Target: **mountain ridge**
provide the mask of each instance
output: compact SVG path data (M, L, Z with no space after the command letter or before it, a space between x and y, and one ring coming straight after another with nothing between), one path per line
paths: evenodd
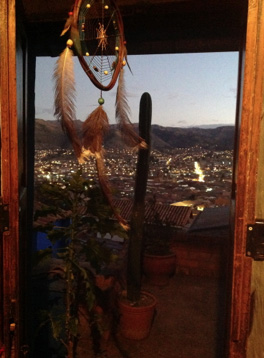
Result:
M160 151L177 149L180 148L188 148L197 146L204 149L219 150L232 150L234 145L235 126L230 125L225 125L213 128L212 127L206 128L198 126L196 127L165 127L155 124L151 125L152 144L152 148ZM35 149L55 149L59 148L68 149L72 148L66 135L62 130L59 121L47 120L37 118L35 121ZM121 135L116 124L112 124L104 139L104 146L107 148L126 148ZM83 122L77 119L76 124L77 132L81 137L81 127ZM137 130L137 125L133 124L136 130Z

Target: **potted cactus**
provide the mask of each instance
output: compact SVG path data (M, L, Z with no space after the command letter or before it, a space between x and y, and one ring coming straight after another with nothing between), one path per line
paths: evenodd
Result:
M128 253L127 274L127 290L122 295L119 300L120 320L120 333L127 338L140 340L148 336L154 316L156 304L156 300L154 296L149 293L141 291L142 261L143 239L144 216L145 204L145 196L147 184L150 148L151 109L152 110L151 98L148 93L144 93L141 98L140 104L139 123L139 134L144 139L147 144L147 149L139 149L136 177L134 201L130 225Z

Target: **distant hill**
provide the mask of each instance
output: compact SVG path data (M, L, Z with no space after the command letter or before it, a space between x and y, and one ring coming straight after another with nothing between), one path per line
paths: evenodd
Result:
M160 151L171 150L178 148L186 148L195 146L199 146L206 149L231 150L234 144L234 126L223 126L215 128L209 128L193 127L189 128L163 127L159 125L152 125L152 148ZM67 149L71 147L66 135L64 134L58 121L35 119L35 145L36 149L50 149L63 148ZM116 125L111 125L109 131L105 137L105 148L118 147L125 147L120 134ZM76 123L77 130L80 134L82 122L77 120Z

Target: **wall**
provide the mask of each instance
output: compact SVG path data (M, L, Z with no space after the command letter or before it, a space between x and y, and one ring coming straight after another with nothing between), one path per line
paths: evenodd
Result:
M198 234L195 237L194 233L191 237L186 236L186 239L180 241L174 238L172 245L172 250L176 255L176 273L180 274L210 277L220 277L226 274L226 266L225 262L227 261L225 257L226 237L203 236Z

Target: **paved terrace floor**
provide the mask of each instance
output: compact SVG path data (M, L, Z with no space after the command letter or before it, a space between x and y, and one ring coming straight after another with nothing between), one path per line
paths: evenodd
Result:
M157 311L149 337L140 341L130 340L122 337L121 333L117 332L115 336L111 335L108 341L102 341L103 352L95 358L223 358L223 338L224 326L223 322L224 312L224 299L225 293L223 289L224 285L221 279L212 277L202 277L183 275L176 275L170 279L170 285L160 288L156 286L152 286L143 278L143 290L150 292L157 298ZM35 344L36 351L33 355L34 358L59 358L58 353L51 353L47 354L47 348L49 345L48 336L45 336L42 329L39 338L41 341ZM35 283L36 286L33 291L35 298L32 302L37 302L43 300L42 304L47 301L47 289L39 278ZM84 335L85 339L78 355L78 358L94 358L91 342L87 340L89 333ZM39 308L34 308L37 313Z
M223 332L224 328L223 321L224 314L223 309L223 299L224 295L222 279L213 278L186 276L180 276L176 275L171 280L169 286L161 288L149 285L147 282L143 281L143 289L150 292L155 295L158 301L157 308L157 313L149 337L141 341L130 340L123 338L120 333L117 334L118 350L115 343L111 338L106 345L106 350L102 357L113 358L223 358Z

